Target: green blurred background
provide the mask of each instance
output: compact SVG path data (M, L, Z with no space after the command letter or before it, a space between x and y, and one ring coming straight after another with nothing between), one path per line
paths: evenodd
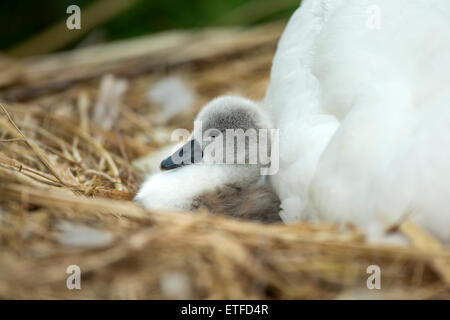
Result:
M81 8L81 22L82 30L63 30L59 33L81 32L71 39L45 49L49 52L69 49L78 46L139 36L164 30L201 28L211 26L223 26L232 25L247 26L280 19L287 19L299 5L300 0L119 0L77 0L1 0L0 5L0 51L15 56L26 56L46 52L33 52L33 45L25 50L14 50L19 46L59 23L60 30L68 16L66 9L69 5L76 4ZM86 22L83 14L97 3L103 10L98 10L89 23L95 25L86 27ZM39 41L51 41L57 37L51 35L39 39ZM114 5L123 7L119 9L112 9Z

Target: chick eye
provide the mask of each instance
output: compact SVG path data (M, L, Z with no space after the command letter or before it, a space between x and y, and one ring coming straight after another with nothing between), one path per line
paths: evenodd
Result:
M212 131L209 135L209 137L214 138L218 137L220 134L220 132L218 131Z

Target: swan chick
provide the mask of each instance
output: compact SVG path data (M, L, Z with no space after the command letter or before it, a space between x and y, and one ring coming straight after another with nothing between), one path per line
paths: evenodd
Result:
M193 131L186 144L161 162L161 171L148 177L134 199L148 209L167 210L196 210L203 207L214 213L228 215L236 218L269 222L281 221L279 216L280 204L278 197L269 186L265 185L265 177L261 175L261 167L267 164L253 158L258 152L258 148L264 143L267 151L270 155L270 138L257 133L262 129L266 135L271 126L269 119L255 102L241 97L233 96L223 96L213 100L200 111L196 118Z

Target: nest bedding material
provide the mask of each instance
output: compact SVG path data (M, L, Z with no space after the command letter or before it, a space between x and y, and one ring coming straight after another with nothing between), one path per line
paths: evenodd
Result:
M283 24L273 24L244 30L234 29L205 30L193 33L175 32L19 61L1 60L0 161L0 298L62 299L304 299L401 298L418 299L450 297L450 251L408 221L397 228L412 239L412 246L406 247L367 244L362 233L352 226L342 227L324 224L267 225L235 220L206 212L149 212L131 201L146 171L138 163L170 143L170 131L176 128L191 129L194 116L202 105L219 94L234 93L261 99L269 79L270 65ZM148 101L148 89L170 75L183 79L195 94L195 106L165 123L157 122L162 106ZM81 268L81 290L68 290L66 269L73 264ZM381 290L368 290L366 283L369 276L367 267L378 265L381 271ZM106 104L110 109L103 113L97 109ZM124 95L114 95L124 86ZM114 97L105 103L102 97Z

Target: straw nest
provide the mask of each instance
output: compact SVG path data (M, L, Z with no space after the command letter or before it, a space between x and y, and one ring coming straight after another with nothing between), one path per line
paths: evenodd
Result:
M269 79L270 65L283 24L272 24L249 29L220 29L191 32L174 32L18 61L0 58L0 96L2 107L0 111L0 298L76 298L213 299L394 298L450 298L449 251L409 221L396 227L412 239L411 247L376 246L365 243L363 234L351 226L293 224L289 225L265 225L239 221L201 211L196 213L148 212L131 201L148 168L142 167L143 159L169 143L171 130L175 128L191 128L194 115L206 101L220 94L231 93L241 94L257 99L262 97ZM194 107L161 122L162 106L148 100L148 89L169 76L182 78L195 95ZM81 290L70 290L66 288L67 267L75 264L81 268ZM379 265L381 270L381 290L369 290L366 286L369 265Z

